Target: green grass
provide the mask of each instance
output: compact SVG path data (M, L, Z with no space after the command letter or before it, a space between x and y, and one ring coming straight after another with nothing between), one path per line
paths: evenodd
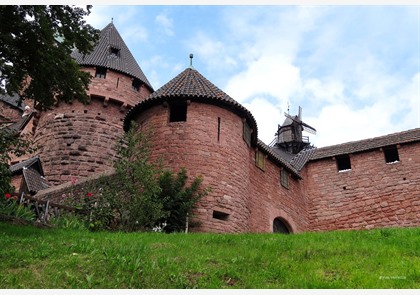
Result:
M112 233L102 232L94 233L78 229L43 229L0 222L0 288L225 288L420 288L420 228L406 229L388 229L365 231L348 231L286 235L264 234L170 234L148 233Z

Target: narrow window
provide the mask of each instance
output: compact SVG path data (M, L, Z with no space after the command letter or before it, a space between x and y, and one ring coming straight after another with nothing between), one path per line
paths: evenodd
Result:
M134 79L132 82L132 86L133 90L138 91L139 91L141 85L141 81L138 79Z
M256 164L256 166L262 170L265 171L265 154L259 150L258 151L257 149L255 158Z
M226 212L217 211L213 211L213 218L215 219L224 220L222 221L227 221L229 217L229 214L225 213Z
M398 150L396 146L392 146L383 149L385 158L385 162L388 164L390 164L394 163L399 162L399 157Z
M349 155L340 155L342 156L337 156L336 159L337 167L338 171L346 171L351 170L351 164Z
M185 122L187 119L187 103L185 102L182 102L178 103L174 103L170 104L170 122Z
M281 185L286 188L289 189L289 172L287 172L283 167L281 170L281 178L280 176L281 180Z
M107 72L106 68L102 67L97 67L96 70L95 77L100 78L101 78L105 79L106 77L106 72Z
M117 81L116 88L118 88L119 82L119 78L117 78Z
M222 118L218 117L218 128L217 141L220 142L220 133L221 119Z
M251 129L248 124L247 124L245 120L243 123L243 138L247 144L249 148L251 145Z
M119 55L120 50L118 48L112 47L110 49L110 56L114 57L118 57Z

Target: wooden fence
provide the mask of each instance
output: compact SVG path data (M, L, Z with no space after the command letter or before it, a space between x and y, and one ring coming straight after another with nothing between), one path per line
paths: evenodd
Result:
M87 214L86 210L60 204L53 203L48 200L41 200L33 197L29 195L22 193L20 198L19 203L27 207L32 209L35 213L38 221L45 223L49 223L51 217L55 217L60 216L64 213L67 212L78 214Z

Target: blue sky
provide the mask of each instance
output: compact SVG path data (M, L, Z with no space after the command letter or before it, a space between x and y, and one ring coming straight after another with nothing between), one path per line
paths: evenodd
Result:
M252 112L257 121L259 138L267 144L273 140L278 124L283 123L289 104L290 114L296 114L300 105L303 110L303 121L317 129L317 135L310 135L310 142L319 147L372 137L420 127L420 47L420 6L285 6L190 6L186 5L164 6L107 6L95 5L86 21L98 29L104 28L113 18L113 22L155 90L162 86L189 66L189 54L194 53L193 66L209 80Z

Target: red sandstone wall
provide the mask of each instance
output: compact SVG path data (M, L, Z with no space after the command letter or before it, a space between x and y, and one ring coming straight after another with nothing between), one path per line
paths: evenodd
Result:
M145 98L151 93L143 84L140 88L138 92L132 88L132 82L133 78L131 77L114 71L108 70L105 79L101 78L95 78L95 68L85 68L82 70L89 72L94 78L92 78L89 88L88 93L100 96L112 100L118 100L123 104L127 104L130 108Z
M131 86L132 81L130 77L123 74L108 70L106 79L98 78L92 78L88 93L91 95L91 101L87 106L75 100L72 104L61 103L51 111L41 113L34 138L35 144L39 146L38 154L40 155L46 178L50 184L57 185L75 178L87 177L112 168L112 161L115 155L114 149L117 138L123 134L122 124L125 114L128 109L142 100L150 94L149 90L143 85L139 91L133 90ZM83 69L94 75L96 71L92 68Z
M251 166L251 179L250 194L251 226L250 230L253 232L273 232L273 222L275 218L279 217L288 223L290 229L293 233L305 231L308 228L307 219L306 201L302 194L300 182L290 176L289 179L289 189L284 188L280 182L280 174L281 168L266 159L266 167L264 171L255 166L255 161L252 160L255 158L254 153L249 161Z
M0 101L0 115L6 119L7 119L7 121L15 122L20 120L22 115L22 111L14 107L13 107L2 101ZM1 119L0 122L1 124Z
M21 186L22 179L22 175L13 175L11 181L11 185L15 188L14 192L19 192L19 190Z
M145 130L152 125L154 129L154 135L151 140L154 159L163 156L166 167L170 167L177 171L184 166L187 170L191 181L194 176L203 175L203 187L211 187L212 191L200 203L195 220L201 222L201 226L195 230L210 232L247 232L251 229L249 223L250 213L248 205L248 197L250 182L249 165L250 151L242 137L243 127L242 119L236 115L226 110L216 106L192 102L188 107L187 122L168 122L169 109L161 105L153 107L138 117L137 124ZM213 218L213 210L229 214L228 220L223 220ZM220 133L220 141L218 141L218 116L221 120Z
M203 186L212 188L211 192L200 204L195 217L202 225L195 230L210 232L273 232L273 218L280 217L287 221L291 228L292 232L299 232L307 229L307 220L306 201L302 196L300 182L290 177L289 182L289 189L283 188L280 183L280 168L266 159L266 168L264 172L255 166L255 150L247 146L242 136L243 128L242 118L224 109L211 105L193 103L188 107L187 122L178 122L168 123L168 115L169 109L162 106L156 106L139 116L137 123L140 129L145 130L152 125L154 129L152 148L155 159L160 156L164 158L165 165L177 170L185 166L190 176L202 175L204 179ZM213 217L213 210L229 214L228 220L221 220ZM218 116L221 120L220 141L217 140Z
M352 170L347 172L337 172L336 162L331 158L310 162L307 166L304 176L305 194L310 200L308 204L310 225L308 230L367 229L381 227L401 227L420 226L420 144L400 145L399 152L400 162L393 164L385 164L383 151L378 150L350 155Z
M35 145L39 146L38 154L40 155L46 179L52 184L56 185L71 180L72 177L80 178L89 176L112 168L112 160L115 154L114 148L117 138L123 134L122 125L122 121L124 117L124 113L120 111L119 106L114 104L104 107L102 101L93 99L89 105L84 105L78 101L71 104L62 104L53 110L42 114L37 127L35 137Z

